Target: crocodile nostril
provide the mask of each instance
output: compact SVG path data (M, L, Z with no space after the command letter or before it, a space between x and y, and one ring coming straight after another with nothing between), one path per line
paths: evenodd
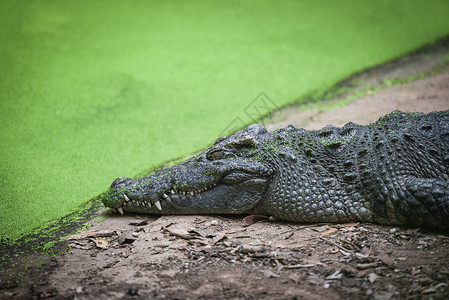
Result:
M112 182L111 187L112 188L120 184L129 180L131 180L131 178L125 177L120 177L116 179Z

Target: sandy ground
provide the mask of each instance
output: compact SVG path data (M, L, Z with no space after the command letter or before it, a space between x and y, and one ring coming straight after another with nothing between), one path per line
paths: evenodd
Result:
M0 298L113 299L344 299L438 299L449 298L449 234L441 232L432 232L416 228L400 228L370 224L298 224L265 220L249 226L243 226L241 216L154 216L127 214L122 216L108 210L102 210L98 221L93 220L89 231L69 237L60 247L69 246L67 253L53 256L26 255L17 258L18 263L0 274ZM332 110L307 106L292 106L275 113L265 124L269 130L290 124L311 129L317 129L328 124L341 125L350 121L366 124L395 109L426 112L449 109L449 91L448 46L443 46L415 54L358 75L341 84L352 87L343 95L328 101L329 107L336 105L354 91L368 85L374 90L345 106ZM408 77L417 74L425 74L424 78L415 81L386 88L387 79Z

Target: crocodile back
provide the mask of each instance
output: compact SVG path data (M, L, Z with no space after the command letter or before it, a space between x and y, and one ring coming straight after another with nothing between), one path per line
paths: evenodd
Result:
M340 128L330 125L319 130L309 131L302 129L287 128L274 132L270 138L277 141L277 154L272 155L279 173L268 190L264 208L269 213L284 219L303 222L340 222L357 220L387 224L405 224L409 222L411 196L408 185L412 179L423 179L449 181L449 111L426 114L420 113L409 114L395 111L366 126L349 123Z

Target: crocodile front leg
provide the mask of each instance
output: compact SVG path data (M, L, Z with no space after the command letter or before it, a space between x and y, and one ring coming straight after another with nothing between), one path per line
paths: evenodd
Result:
M405 193L406 197L404 202L403 200L398 208L398 212L405 217L405 223L426 227L443 229L449 227L449 182L447 181L436 179L410 178L405 185L406 189Z

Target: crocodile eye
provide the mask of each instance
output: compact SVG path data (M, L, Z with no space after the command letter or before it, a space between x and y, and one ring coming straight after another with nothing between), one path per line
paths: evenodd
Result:
M231 151L219 148L212 148L207 152L206 157L209 160L217 160L232 157L236 155Z
M212 149L214 150L210 151L206 154L206 158L209 160L215 160L223 158L225 155L225 151L221 149Z

